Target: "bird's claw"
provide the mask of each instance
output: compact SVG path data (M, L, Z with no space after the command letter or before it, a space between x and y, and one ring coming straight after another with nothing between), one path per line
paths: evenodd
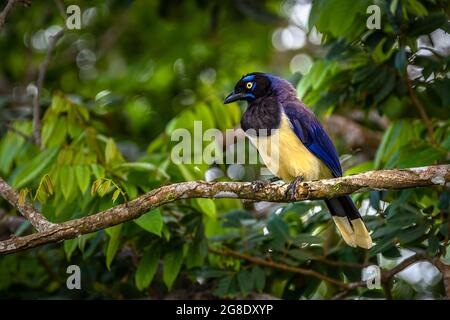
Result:
M303 177L301 176L297 176L288 186L286 190L286 196L290 197L292 199L290 200L295 200L296 196L296 191L298 187L299 184L303 181Z

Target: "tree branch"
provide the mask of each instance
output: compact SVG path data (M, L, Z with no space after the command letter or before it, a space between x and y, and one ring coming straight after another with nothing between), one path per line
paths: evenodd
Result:
M54 49L58 40L62 37L64 33L64 29L62 29L49 38L48 48L46 56L39 68L38 78L36 83L37 91L33 99L33 135L35 143L39 146L41 146L41 113L40 98L43 85L48 66Z
M126 203L118 205L109 209L92 215L51 226L38 233L18 238L10 239L0 242L0 254L12 253L46 244L74 238L82 234L90 233L138 218L142 214L152 209L180 199L203 198L235 198L259 201L284 202L332 198L353 193L364 192L372 190L388 190L441 185L450 182L450 165L439 165L420 168L372 171L352 176L315 181L310 181L299 184L293 195L288 193L288 184L252 182L208 182L198 181L179 183L160 187ZM43 216L29 205L20 206L17 193L2 180L0 180L1 190L7 190L0 194L8 200L25 215L29 215L38 226L43 223Z
M221 250L213 248L209 248L209 251L216 254L224 256L230 256L245 260L254 264L284 271L310 276L321 280L339 287L344 290L334 296L333 299L341 299L345 297L353 290L366 286L366 282L362 281L346 283L319 273L313 270L297 267L290 266L282 263L267 260L236 251L226 248L222 248ZM405 269L419 261L426 260L431 261L432 258L424 254L418 253L404 260L396 266L389 270L383 270L381 274L381 283L387 299L392 299L390 291L390 282L393 277ZM358 264L359 268L362 268L366 266L365 264ZM340 263L338 260L336 263Z
M436 258L432 260L432 262L439 270L442 274L443 278L444 289L446 294L446 298L450 300L450 265L448 265L442 262L439 258Z
M382 287L387 299L392 299L390 289L390 283L393 277L410 266L420 261L427 260L432 262L432 258L423 253L417 253L412 256L407 258L400 263L396 266L389 270L381 270L381 283ZM333 298L333 300L337 300L345 298L351 291L361 287L367 286L365 281L360 281L347 284L347 288L344 290L336 294Z
M39 212L27 201L22 204L19 200L19 194L11 187L0 177L0 195L22 214L25 218L29 220L32 225L39 231L44 231L57 225L50 222ZM0 246L1 249L1 243Z

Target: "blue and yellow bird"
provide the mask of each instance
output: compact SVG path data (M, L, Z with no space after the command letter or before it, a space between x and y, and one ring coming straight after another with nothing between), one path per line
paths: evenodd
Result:
M225 104L240 100L248 101L248 106L241 120L241 126L248 137L258 150L265 164L274 175L287 182L295 183L301 180L315 180L342 176L342 171L336 149L328 135L314 114L298 99L296 90L289 82L281 78L263 73L255 72L243 76L237 83L232 93L225 98ZM325 200L327 206L337 227L346 243L354 247L370 248L372 244L371 238L357 208L349 196L344 196ZM275 134L277 139L272 139Z

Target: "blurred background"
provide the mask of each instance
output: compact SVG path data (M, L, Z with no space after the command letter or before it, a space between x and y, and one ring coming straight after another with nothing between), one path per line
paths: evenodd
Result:
M18 2L0 28L0 176L29 197L50 221L60 222L92 214L169 183L200 179L223 181L246 181L260 179L258 165L176 165L169 160L172 148L171 133L178 128L192 130L194 121L202 121L204 128L237 129L244 104L222 105L223 99L242 75L258 70L287 78L297 88L299 97L316 113L332 136L339 151L346 175L374 169L410 167L449 163L450 139L450 83L448 70L450 47L449 1L439 0L317 0L256 1L252 0L56 1ZM163 206L125 224L57 244L0 257L0 298L82 298L86 299L169 298L272 298L295 299L368 298L382 299L441 298L450 295L450 288L445 288L440 271L431 263L422 261L389 278L381 288L370 290L363 286L348 292L320 279L253 263L224 253L227 249L289 266L310 269L344 282L361 281L367 264L376 264L387 270L416 252L450 264L449 237L450 192L446 186L390 192L373 192L353 195L377 244L369 251L347 247L337 233L321 201L286 204L252 203L236 200L185 200ZM0 199L0 239L32 233L32 227L4 201ZM74 263L82 267L82 290L66 289L66 267ZM70 4L80 7L80 29L69 29L65 22L74 16L65 10ZM33 108L41 107L41 143L33 137ZM216 145L225 155L241 135L238 129ZM41 70L46 70L40 91L38 78Z

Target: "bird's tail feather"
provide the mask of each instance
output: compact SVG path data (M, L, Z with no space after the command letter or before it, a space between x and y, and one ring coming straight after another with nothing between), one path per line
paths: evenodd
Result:
M335 198L325 201L334 221L344 240L347 244L353 247L357 247L357 246L368 249L372 246L372 240L358 210L349 196L344 196Z

